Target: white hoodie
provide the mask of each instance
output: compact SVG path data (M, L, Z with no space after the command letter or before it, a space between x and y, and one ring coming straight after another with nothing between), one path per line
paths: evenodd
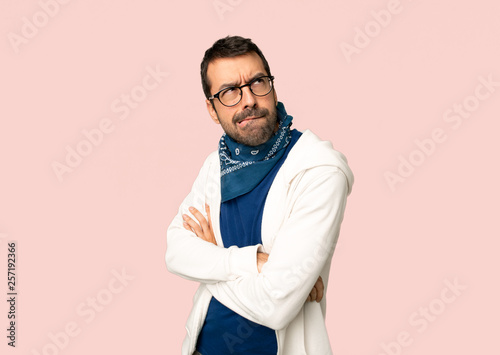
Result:
M233 246L224 249L220 233L219 219L221 198L220 191L220 165L217 151L209 155L193 185L191 192L182 203L177 214L168 229L166 260L168 270L186 279L200 282L186 326L187 333L182 346L182 355L190 355L194 352L198 335L204 322L210 300L212 296L226 306L247 319L276 330L278 345L278 355L320 355L332 353L325 324L326 306L326 297L319 303L305 301L319 276L323 279L326 293L332 255L338 238L347 198L351 191L354 178L343 154L333 149L331 142L323 141L307 129L292 148L271 185L264 207L261 232L262 244L240 248ZM189 214L188 207L193 206L205 212L204 203L210 206L213 229L218 246L205 241L183 228L182 214ZM256 255L258 251L268 253L270 257L258 273ZM237 334L243 339L247 333L242 329L236 329Z

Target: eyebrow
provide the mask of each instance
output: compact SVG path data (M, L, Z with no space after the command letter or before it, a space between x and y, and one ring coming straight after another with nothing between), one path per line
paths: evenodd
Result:
M231 82L229 83L225 83L219 86L219 87L217 91L219 91L225 88L237 86L236 84L239 82ZM252 76L248 82L250 82L255 79L262 76L266 76L267 75L261 72L258 72Z

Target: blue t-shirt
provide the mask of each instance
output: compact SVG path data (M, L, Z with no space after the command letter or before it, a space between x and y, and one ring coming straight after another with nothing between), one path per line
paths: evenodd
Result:
M278 350L275 330L255 323L241 316L225 306L212 296L204 324L198 337L197 350L203 355L228 355L243 354L276 355ZM261 225L264 206L268 191L278 171L285 160L289 152L302 133L294 129L291 133L291 140L284 154L262 181L251 191L221 204L220 217L220 225L221 235L225 248L234 245L242 247L261 244Z

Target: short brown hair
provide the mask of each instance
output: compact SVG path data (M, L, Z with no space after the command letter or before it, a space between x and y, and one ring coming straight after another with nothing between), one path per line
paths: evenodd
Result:
M245 38L238 36L227 36L227 37L217 40L210 48L206 50L204 57L201 63L201 72L202 88L207 99L211 96L210 89L211 84L208 79L207 72L209 63L214 60L220 58L228 58L243 55L254 51L262 60L264 67L268 75L272 75L267 61L259 48L249 38Z

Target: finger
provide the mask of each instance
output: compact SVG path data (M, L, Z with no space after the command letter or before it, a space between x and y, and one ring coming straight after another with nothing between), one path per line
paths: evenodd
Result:
M183 218L184 220L192 230L198 237L202 237L203 236L203 232L200 226L191 218L187 215L183 215Z
M205 209L207 214L208 224L210 227L211 221L210 208L208 204L205 203Z
M310 293L311 301L312 301L316 300L317 294L316 286L315 288L314 286Z
M311 296L310 295L308 296L306 301L309 302L311 302Z
M210 242L211 242L216 245L217 245L214 232L212 228L211 216L210 211L210 207L206 202L205 204L205 208L207 215L208 233L210 237Z
M191 231L192 231L191 227L189 225L185 220L183 223L183 226L186 230Z
M198 221L200 224L202 230L204 231L208 231L208 226L207 222L205 218L200 211L193 207L190 207L189 210Z
M320 276L317 281L315 287L317 291L317 295L316 300L318 302L320 302L324 296L324 284L322 279L321 276Z

